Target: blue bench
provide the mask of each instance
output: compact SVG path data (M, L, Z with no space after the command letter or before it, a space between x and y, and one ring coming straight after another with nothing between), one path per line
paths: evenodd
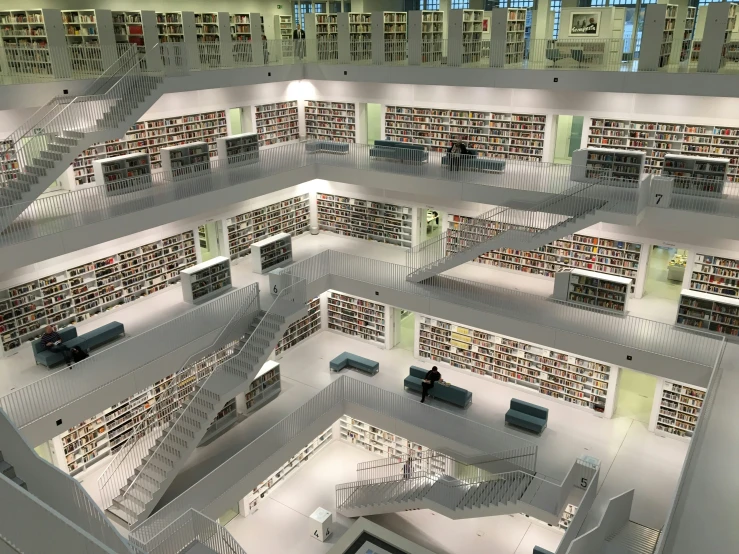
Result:
M320 140L308 142L306 144L306 152L311 153L315 153L324 152L338 154L345 154L349 152L349 143Z
M523 401L516 399L511 399L510 404L510 408L505 415L505 424L521 428L539 434L546 428L548 419L548 409Z
M453 385L436 382L432 388L428 390L428 395L436 399L442 400L466 409L472 403L472 393L465 389ZM417 392L422 392L422 383L428 371L428 370L415 366L410 366L410 374L404 380L404 387Z
M479 151L468 149L468 154L464 155L457 155L460 159L460 168L465 170L478 171L485 171L501 173L505 171L506 162L503 160L481 156ZM442 157L441 165L449 165L450 161L450 154L448 153Z
M424 163L428 162L428 153L423 146L402 142L383 140L375 140L374 145L370 150L369 157L395 160L405 162Z
M347 352L344 352L329 362L331 371L340 371L346 367L350 367L373 375L379 372L379 363L375 361Z
M125 336L125 330L123 324L118 322L111 322L84 334L78 336L77 329L73 326L69 326L59 331L58 332L64 344L70 349L76 345L86 352L120 336ZM64 361L64 357L62 353L50 351L42 344L40 338L31 342L33 354L37 365L43 365L50 368L54 365Z

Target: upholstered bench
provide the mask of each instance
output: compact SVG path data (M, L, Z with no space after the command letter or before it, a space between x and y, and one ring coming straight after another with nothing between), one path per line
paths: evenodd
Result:
M319 140L306 143L306 152L311 153L317 153L322 152L338 154L345 154L349 152L349 143Z
M465 389L453 385L436 382L432 388L428 390L428 395L433 398L445 401L463 408L467 408L472 403L472 393ZM415 366L410 366L410 373L404 380L404 387L417 392L422 392L422 383L428 371L428 370Z
M369 157L376 158L380 158L408 162L424 163L428 161L428 153L423 146L407 143L394 141L380 140L375 140L374 145L370 150Z
M510 402L510 408L505 415L505 424L521 428L539 434L546 428L548 419L548 409L523 401L513 398Z
M125 336L125 332L124 325L119 322L111 322L98 328L92 330L82 335L77 335L77 330L74 326L70 326L58 331L64 345L70 349L76 345L86 352L120 336ZM60 352L53 352L42 345L41 340L37 339L31 343L32 349L36 363L48 367L55 365L64 361L64 355Z
M373 375L379 372L379 363L375 361L347 352L344 352L329 362L331 371L340 371L346 367L350 367Z
M502 173L505 169L506 164L505 160L480 156L478 151L469 149L467 155L458 155L460 159L460 169L475 171L485 171ZM442 157L441 165L449 165L450 161L450 154L448 153Z

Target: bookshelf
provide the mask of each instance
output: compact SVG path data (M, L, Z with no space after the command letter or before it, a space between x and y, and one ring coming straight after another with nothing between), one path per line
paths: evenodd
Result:
M667 154L694 155L711 158L729 158L728 181L739 181L739 128L709 125L670 123L654 121L637 121L595 118L591 118L588 134L588 147L594 146L615 149L640 150L646 153L645 171L649 173L661 174L664 166L664 159Z
M384 11L382 12L375 12L371 17L372 24L371 35L374 39L372 58L376 64L380 61L391 62L405 61L407 46L406 42L408 38L408 16L406 12L400 12Z
M292 236L297 236L308 230L310 222L310 211L309 194L300 195L231 217L226 220L230 255L233 260L249 255L251 251L251 245L256 241L278 233L288 233Z
M299 117L297 100L255 106L254 118L259 136L259 146L265 146L287 142L299 139Z
M734 259L697 253L693 267L689 289L727 297L739 297L739 261Z
M442 320L419 315L417 319L417 340L418 356L497 380L507 385L546 395L559 401L568 403L592 413L602 414L609 419L612 415L614 390L618 368L538 345Z
M424 10L416 10L408 12L408 47L409 64L414 65L419 65L423 63L441 62L444 55L444 11Z
M692 438L697 422L701 412L706 393L705 389L669 380L663 380L660 393L655 394L655 399L659 399L659 405L655 401L656 412L653 416L657 419L652 423L656 434L686 440Z
M692 43L694 37L696 21L696 16L697 8L688 5L684 21L683 30L681 40L681 44L679 62L688 62L692 61L691 56Z
M639 57L639 70L648 71L655 71L669 64L675 38L678 6L673 4L651 4L646 7L643 25L643 29Z
M544 153L544 140L547 116L539 114L507 113L439 109L388 105L385 110L384 132L387 139L423 145L430 151L445 152L453 140L465 140L468 147L480 151L480 155L493 158L532 161L542 161Z
M196 263L193 232L187 231L95 260L80 263L74 267L56 272L0 291L0 333L4 352L11 352L23 344L40 336L45 325L52 324L62 328L89 318L158 291L179 281L179 271Z
M257 133L243 133L224 137L218 137L216 140L217 154L219 162L225 162L228 166L255 163L259 161L259 141Z
M482 31L484 14L483 10L454 9L447 12L449 21L448 38L448 66L458 66L468 64L479 64L482 59Z
M578 506L571 504L567 504L567 505L561 516L558 524L558 528L565 531L568 529L578 510Z
M282 51L282 56L293 56L293 24L291 15L278 15L280 14L274 16L274 25L276 38L281 39Z
M102 9L92 9L88 10L62 10L61 13L67 44L74 47L69 53L73 71L100 73L112 65L118 57L115 48L116 43L113 26L112 14L110 10Z
M527 10L515 8L494 8L491 13L490 67L501 67L520 64L524 61L525 49L525 33Z
M356 109L354 103L323 101L306 100L304 110L306 130L306 138L311 139L356 143Z
M262 274L267 273L276 268L291 264L293 260L293 255L292 242L290 233L282 232L251 244L252 262L252 270L256 273Z
M338 48L340 57L345 56L347 62L356 62L360 61L371 62L372 58L372 37L371 13L349 12L345 12L337 14Z
M11 140L0 140L0 181L15 179L17 177L18 165L17 154L14 147L14 142Z
M338 22L336 14L305 14L305 25L306 39L308 43L308 47L317 49L312 54L311 58L319 61L338 60Z
M156 14L152 11L112 11L114 33L116 42L122 44L135 44L141 61L141 68L145 70L149 67L154 67L154 57L148 55L147 50L152 48L158 41L158 31Z
M635 281L639 267L642 244L575 234L557 240L534 251L525 251L509 249L498 249L487 253L475 259L476 262L505 269L554 278L556 273L566 268L577 268L626 277ZM465 226L465 234L490 236L501 232L509 228L509 224L491 221L483 229L475 224L476 219L460 215L449 214L447 248L447 253L453 253L465 245L465 237L459 229L461 225Z
M163 171L172 175L173 180L178 180L187 179L197 174L210 171L210 166L209 147L207 142L193 142L186 145L165 147L161 149L161 159Z
M587 147L589 148L575 150L572 155L571 180L581 182L590 182L597 183L607 179L609 184L620 182L626 185L636 184L640 181L645 165L646 155L643 151L607 148Z
M580 269L568 269L555 274L554 296L555 298L577 304L595 307L599 309L624 314L628 311L628 302L633 281L629 278L622 277Z
M730 160L726 158L711 158L696 156L689 156L673 154L666 154L662 175L673 177L673 191L683 193L697 193L703 196L711 195L722 196L729 169Z
M236 400L235 398L228 401L216 416L209 426L199 444L198 447L207 445L228 430L239 420Z
M232 288L230 261L228 257L219 256L209 260L185 269L180 272L182 284L183 300L191 304L200 304L223 294Z
M735 49L731 37L736 24L737 10L737 4L722 2L720 3L709 3L706 10L706 14L697 67L698 72L718 72L725 64L727 60L727 54Z
M353 336L383 347L386 343L386 306L352 296L331 292L327 298L327 325L328 329Z
M279 394L281 390L280 364L274 361L267 361L263 365L251 384L248 391L244 393L245 409L245 413L248 415L259 409Z
M49 49L49 43L58 47L66 43L65 28L62 23L61 11L52 9L35 9L31 10L0 10L0 34L5 55L0 57L3 73L18 74L50 75L66 76L67 58L59 50L55 53Z
M240 513L245 515L253 513L258 510L259 503L275 488L287 479L306 463L326 445L330 443L333 437L331 426L310 442L297 453L293 456L271 475L254 488L243 500L244 504L243 509L240 505Z
M151 166L149 154L143 153L136 153L93 161L93 166L95 178L95 182L105 184L106 195L111 196L132 192L151 186Z
M317 199L318 221L320 229L336 233L340 235L375 241L410 248L412 239L412 209L407 207L364 200L329 194L317 193Z
M201 66L207 66L218 67L232 60L230 16L227 12L203 12L194 14L195 28Z
M702 329L731 336L739 336L739 298L730 298L715 294L683 289L680 298L676 321L677 325Z
M308 303L308 314L289 326L278 343L275 348L275 355L278 356L287 350L306 340L321 329L321 309L320 298L316 297Z

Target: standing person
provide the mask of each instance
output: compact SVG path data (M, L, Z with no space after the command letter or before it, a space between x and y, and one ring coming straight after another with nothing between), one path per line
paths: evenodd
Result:
M424 403L429 389L433 388L435 382L441 380L441 375L436 366L433 366L431 370L427 373L422 383L422 397L421 402Z
M455 140L452 144L449 150L450 163L449 164L450 169L454 171L458 171L460 166L461 161L460 156L462 153L462 142Z
M403 466L403 478L405 479L409 479L411 475L412 471L412 461L410 457L409 457Z
M303 59L304 55L305 37L305 31L301 29L301 25L298 23L296 28L293 33L293 37L294 43L295 54L299 59Z
M56 353L61 353L63 356L68 366L71 366L71 356L70 349L65 345L64 345L61 337L51 325L47 325L41 338L41 342L45 347L46 349Z

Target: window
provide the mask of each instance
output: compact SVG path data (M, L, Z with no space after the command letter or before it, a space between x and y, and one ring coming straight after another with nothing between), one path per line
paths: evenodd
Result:
M553 38L557 40L559 29L561 12L562 4L562 0L550 0L550 10L554 13L553 32Z
M301 25L301 28L305 28L305 14L312 12L312 2L294 2L294 13L295 23Z
M440 0L421 0L420 4L421 6L420 10L440 10Z
M451 0L451 9L470 9L470 0Z

